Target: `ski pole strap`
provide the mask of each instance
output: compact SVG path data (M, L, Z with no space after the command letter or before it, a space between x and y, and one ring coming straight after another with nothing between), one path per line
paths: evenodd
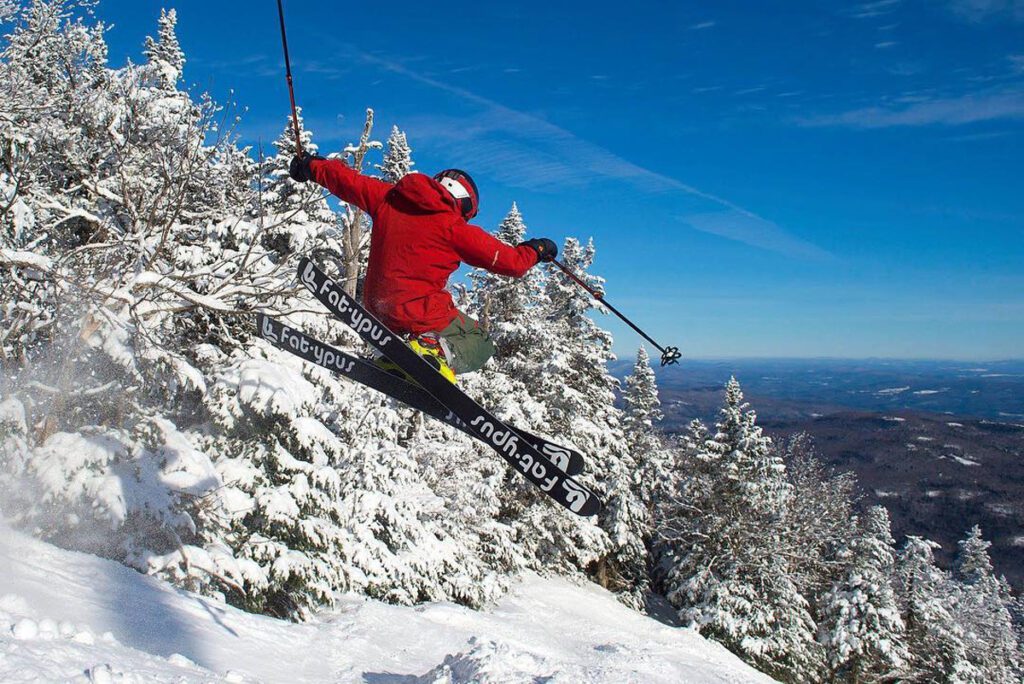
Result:
M573 273L563 264L552 258L551 262L555 265L573 281L585 290L661 352L661 366L677 364L682 355L677 346L662 347L644 331L607 301L602 293L590 287L581 279Z
M282 0L278 0L278 5L280 25L286 70L286 79L289 92L292 114L292 124L295 137L296 147L296 154L302 157L302 148L300 135L297 118L297 111L294 92L293 81L290 65L289 53L286 35L285 24Z

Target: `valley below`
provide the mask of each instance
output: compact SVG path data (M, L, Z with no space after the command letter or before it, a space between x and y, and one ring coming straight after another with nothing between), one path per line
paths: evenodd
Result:
M769 361L690 361L682 367L659 371L664 428L668 434L679 434L694 417L713 425L723 398L723 386L732 374L738 378L763 430L779 440L803 431L812 437L820 460L837 471L853 471L857 475L865 504L883 504L890 510L896 542L901 545L904 535L919 535L940 543L936 558L948 567L965 532L977 523L993 546L991 551L997 573L1004 574L1019 593L1024 585L1024 363L1008 362L975 366L945 362L838 361Z

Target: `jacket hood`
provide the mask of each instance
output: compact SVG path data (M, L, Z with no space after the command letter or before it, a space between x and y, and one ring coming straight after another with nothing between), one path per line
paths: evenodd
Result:
M447 190L429 176L419 173L410 173L402 178L389 193L389 201L400 211L411 214L426 214L448 212L461 215L455 200Z

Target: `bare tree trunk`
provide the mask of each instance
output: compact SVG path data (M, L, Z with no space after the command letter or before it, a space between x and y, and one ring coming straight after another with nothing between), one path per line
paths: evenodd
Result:
M364 233L364 224L366 217L361 210L354 208L343 233L344 265L344 290L350 297L356 297L361 265L361 256ZM366 118L359 144L354 153L352 166L357 172L361 172L365 156L370 146L370 137L372 132L374 117L373 109L368 108L366 112Z
M480 318L481 327L486 335L490 335L491 331L491 304L492 302L490 293L486 293L484 301L484 304Z

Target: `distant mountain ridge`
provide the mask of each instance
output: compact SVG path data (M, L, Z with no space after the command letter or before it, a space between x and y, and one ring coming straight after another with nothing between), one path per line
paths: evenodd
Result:
M1010 361L973 365L940 362L743 360L739 361L688 361L679 368L659 369L658 377L665 418L661 425L667 433L680 432L693 417L714 424L726 381L733 374L742 382L750 405L757 411L760 425L778 439L803 430L813 437L821 459L838 470L853 470L857 475L868 503L880 503L891 511L894 535L919 534L942 544L936 556L947 565L956 549L956 543L973 524L979 524L993 545L991 552L998 572L1006 575L1017 590L1024 589L1024 456L1024 362Z
M662 392L723 387L730 376L736 375L748 396L871 411L914 410L974 417L998 421L1024 423L1024 360L1009 360L981 363L976 362L875 360L785 359L683 360L679 365L655 369ZM627 373L633 362L621 359L613 365L613 371L619 378ZM759 412L763 414L768 407L761 406Z

